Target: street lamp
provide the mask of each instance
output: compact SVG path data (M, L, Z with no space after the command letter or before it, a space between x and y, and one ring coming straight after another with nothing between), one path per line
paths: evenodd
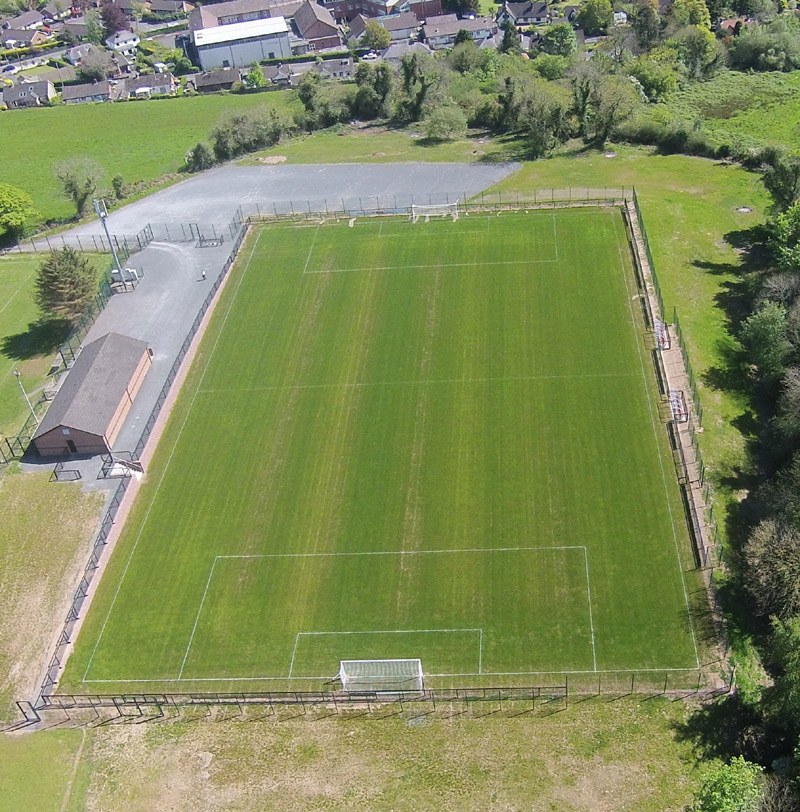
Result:
M13 372L18 382L20 388L30 411L38 427L40 421L36 414L26 391L25 390L21 380L21 376L20 372L16 369L14 369Z
M94 209L104 229L107 240L110 246L116 268L119 274L120 280L123 280L123 274L119 259L117 255L116 248L110 236L107 224L107 220L108 214L105 202L102 198L93 200Z

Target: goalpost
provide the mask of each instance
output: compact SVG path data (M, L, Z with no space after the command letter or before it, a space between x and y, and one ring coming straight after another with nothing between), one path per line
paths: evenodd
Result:
M460 212L459 204L456 200L455 202L429 205L422 205L412 204L411 208L412 218L412 222L416 223L420 218L424 218L427 223L431 217L450 217L454 222L458 219Z
M340 668L338 676L342 683L342 690L349 692L392 692L423 691L423 673L420 659L386 659L384 660L350 660L340 661Z

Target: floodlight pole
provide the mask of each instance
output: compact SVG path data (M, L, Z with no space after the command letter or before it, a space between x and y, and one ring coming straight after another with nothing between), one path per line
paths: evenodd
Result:
M113 256L116 269L119 274L120 280L124 280L121 266L115 247L108 230L107 222L108 212L104 200L102 198L93 200L94 209L104 229L105 234Z
M20 372L16 369L14 369L13 372L18 382L20 388L30 411L38 427L40 421L36 414L26 391L25 390L21 380L21 376Z

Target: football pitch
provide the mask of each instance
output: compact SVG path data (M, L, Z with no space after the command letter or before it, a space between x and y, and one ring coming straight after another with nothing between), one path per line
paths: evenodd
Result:
M555 673L692 671L699 663L684 575L692 557L666 432L659 422L658 397L621 212L609 208L471 215L420 223L384 218L317 224L278 224L254 229L242 248L66 667L60 690L85 693L226 690L321 690L338 673L340 659L421 658L427 686L546 685Z

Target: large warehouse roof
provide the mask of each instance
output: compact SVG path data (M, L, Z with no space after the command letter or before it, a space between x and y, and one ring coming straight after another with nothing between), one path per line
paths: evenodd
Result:
M195 45L199 47L212 45L256 37L266 36L288 32L288 27L284 17L272 17L237 23L229 24L196 30L194 34Z
M146 342L112 332L84 346L36 431L35 439L56 428L63 426L97 435L104 435L148 346Z

